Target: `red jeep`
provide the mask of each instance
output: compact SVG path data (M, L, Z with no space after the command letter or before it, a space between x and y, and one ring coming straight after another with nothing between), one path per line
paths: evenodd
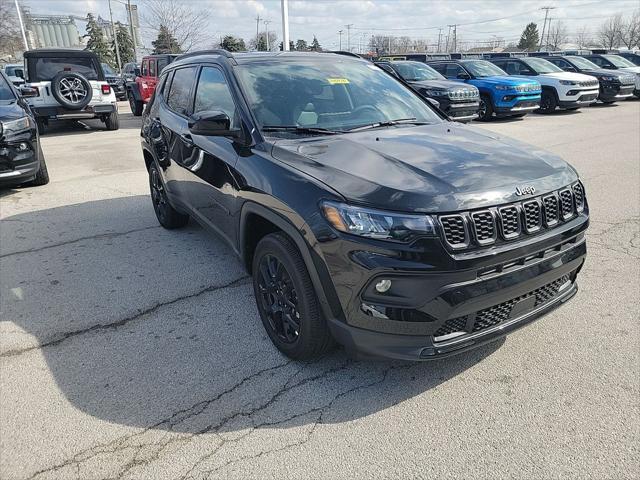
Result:
M147 103L154 93L158 78L163 68L175 60L180 55L172 54L159 54L157 55L151 55L143 57L140 71L135 80L127 83L127 95L132 112L135 116L139 116L143 113L144 105Z

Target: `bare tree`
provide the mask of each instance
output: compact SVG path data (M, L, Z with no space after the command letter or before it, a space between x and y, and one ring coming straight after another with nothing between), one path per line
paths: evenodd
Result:
M204 42L208 42L207 26L210 15L206 10L199 10L195 9L192 3L185 2L181 0L143 0L142 17L143 22L152 30L159 31L161 26L166 26L170 33L177 41L182 51L186 52L196 45L200 45Z
M628 19L629 20L623 22L620 33L620 40L627 48L631 49L640 45L640 9L636 9L633 13Z
M620 43L620 38L624 23L621 13L609 18L603 23L598 32L598 39L600 44L603 48L610 49L617 47Z
M549 28L547 36L547 46L553 50L558 50L561 46L563 44L567 43L569 37L567 27L565 23L561 21L555 21Z
M0 25L3 25L0 29L0 57L9 57L14 60L24 49L20 28L14 2L10 0L0 0Z
M582 27L578 29L574 37L574 41L580 49L588 47L593 44L593 37L590 31L586 26L582 26Z

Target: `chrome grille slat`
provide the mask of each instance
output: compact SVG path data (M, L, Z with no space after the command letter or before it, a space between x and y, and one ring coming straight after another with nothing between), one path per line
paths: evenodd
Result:
M507 205L466 212L462 212L439 216L441 231L448 246L456 250L474 247L482 247L501 241L508 241L516 239L523 235L528 235L552 228L581 214L586 209L586 198L584 187L580 181L559 190L543 195Z

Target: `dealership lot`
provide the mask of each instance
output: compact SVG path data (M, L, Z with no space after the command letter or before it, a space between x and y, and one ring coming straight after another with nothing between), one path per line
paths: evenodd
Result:
M566 306L501 341L471 353L427 364L352 361L341 350L313 363L291 362L276 351L260 324L249 279L230 249L192 223L185 231L161 230L153 213L139 143L139 122L121 102L121 130L107 132L98 121L56 127L42 139L52 181L46 187L5 190L0 199L0 282L2 301L0 324L0 473L2 478L356 478L403 477L632 478L640 468L640 328L638 323L640 262L640 100L545 116L535 115L473 126L513 137L561 155L578 169L586 187L593 219L588 235L589 254L577 297Z

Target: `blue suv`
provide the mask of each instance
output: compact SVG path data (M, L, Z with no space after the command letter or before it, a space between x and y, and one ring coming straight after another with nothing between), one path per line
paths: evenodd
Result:
M495 65L485 60L471 59L460 59L458 60L444 60L426 61L429 65L450 80L459 81L473 85L478 88L481 97L479 115L480 120L488 120L495 116L516 116L520 117L540 107L541 95L541 86L537 81L512 77Z

